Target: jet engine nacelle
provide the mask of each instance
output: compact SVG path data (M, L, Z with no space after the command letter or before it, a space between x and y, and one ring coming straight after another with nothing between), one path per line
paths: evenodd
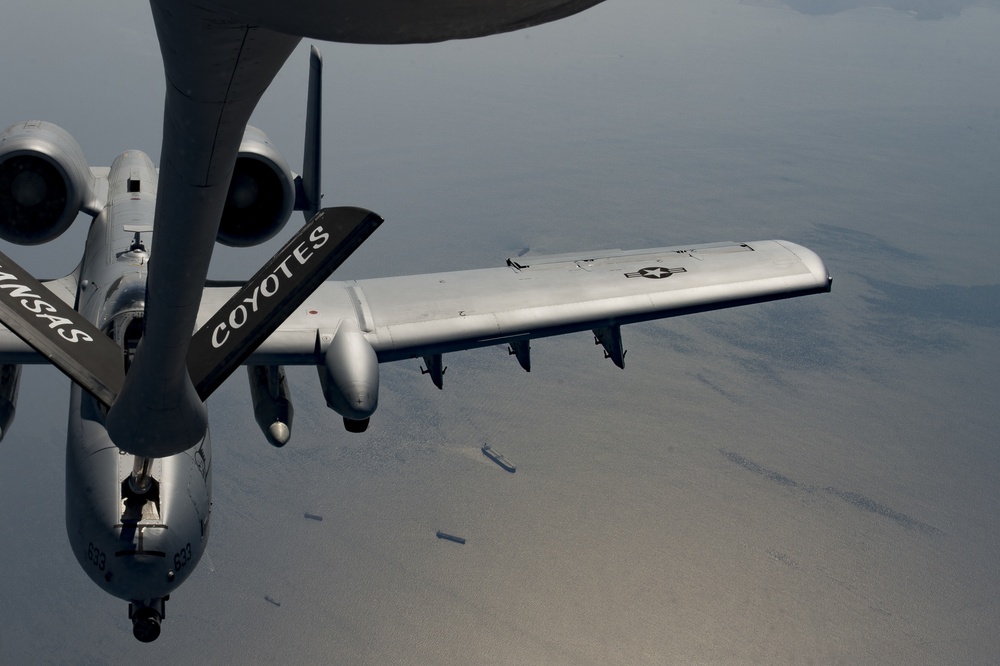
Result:
M81 210L96 214L95 179L76 140L62 127L43 121L27 121L10 126L0 134L0 238L20 245L36 245L55 239L69 228Z
M327 406L343 416L348 431L361 432L367 427L368 420L377 408L379 384L378 360L375 352L354 321L343 320L324 354L324 363L317 368Z
M217 237L217 242L234 247L248 247L267 241L279 232L288 220L295 205L295 181L286 161L261 130L247 125L239 151Z

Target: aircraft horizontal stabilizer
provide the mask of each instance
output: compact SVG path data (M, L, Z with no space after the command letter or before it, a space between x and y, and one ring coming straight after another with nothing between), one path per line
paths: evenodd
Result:
M121 389L124 379L124 361L122 351L113 341L4 254L0 252L0 321L41 355L106 406L110 407Z
M383 219L371 211L353 207L323 208L264 266L195 333L186 359L191 378L200 397L205 400L295 309L382 224Z

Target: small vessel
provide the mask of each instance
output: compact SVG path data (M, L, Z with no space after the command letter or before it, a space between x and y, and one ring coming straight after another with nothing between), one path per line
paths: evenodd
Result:
M440 530L439 529L436 533L437 538L454 542L460 544L465 544L466 540L465 538L450 534Z
M511 473L516 472L516 467L507 460L503 455L496 451L488 444L484 444L481 449L482 453L492 460L502 468Z

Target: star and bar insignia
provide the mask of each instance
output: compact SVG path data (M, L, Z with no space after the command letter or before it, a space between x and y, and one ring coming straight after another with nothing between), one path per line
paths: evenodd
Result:
M676 273L682 273L687 272L685 268L670 268L658 266L656 267L646 267L634 272L625 273L625 278L634 278L639 277L651 279L660 279L667 278Z

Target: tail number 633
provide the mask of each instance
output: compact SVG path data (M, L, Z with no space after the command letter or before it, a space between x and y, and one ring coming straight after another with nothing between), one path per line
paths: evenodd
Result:
M191 544L188 543L176 553L174 554L173 558L174 570L178 572L193 561L192 550Z

